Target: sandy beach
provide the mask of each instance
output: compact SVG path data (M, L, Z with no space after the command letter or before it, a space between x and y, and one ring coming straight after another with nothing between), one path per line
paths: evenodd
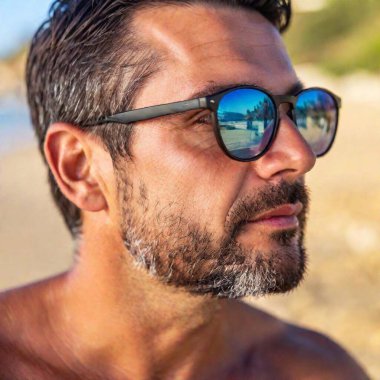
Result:
M331 153L318 161L316 167L307 177L312 199L307 236L309 267L306 279L300 287L289 294L248 301L281 317L327 334L347 348L362 363L373 379L380 379L380 296L380 112L380 79L363 75L340 80L329 78L307 67L299 68L300 76L306 84L325 86L343 97L343 106L337 140ZM72 263L72 242L50 197L47 181L46 169L33 142L0 154L0 289L12 287L52 275L67 269Z

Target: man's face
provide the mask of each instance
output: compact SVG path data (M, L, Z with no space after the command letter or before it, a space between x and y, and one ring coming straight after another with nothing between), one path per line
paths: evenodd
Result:
M315 164L315 157L294 127L283 108L281 112L281 124L275 141L270 150L258 161L245 163L229 159L217 144L207 111L193 111L137 123L131 145L132 161L121 159L116 163L121 231L125 245L133 256L137 264L164 282L197 293L206 293L226 297L236 297L286 291L296 286L302 278L305 267L303 233L307 201L307 195L303 185L303 175ZM284 94L298 82L278 33L273 26L258 13L226 8L216 9L202 6L186 7L166 6L139 12L135 21L139 34L162 56L159 72L149 79L139 94L134 107L138 108L193 98L199 92L215 86L232 87L241 84L256 84L276 94ZM254 221L260 214L290 203L299 214L291 224L290 218Z

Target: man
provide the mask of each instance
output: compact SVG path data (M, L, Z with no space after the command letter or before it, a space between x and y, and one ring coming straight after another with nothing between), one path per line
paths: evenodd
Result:
M364 371L346 351L321 334L289 324L238 301L243 296L285 292L296 287L303 277L306 260L303 238L308 199L303 179L318 157L328 151L335 137L340 99L326 90L303 90L286 53L279 32L285 29L290 19L290 5L285 1L189 1L59 0L53 4L49 21L40 28L32 43L27 70L28 93L33 123L49 169L53 196L75 240L76 259L71 269L59 276L2 294L0 310L0 379L366 379ZM251 134L242 122L245 109L253 109L259 134ZM319 128L328 119L328 129Z

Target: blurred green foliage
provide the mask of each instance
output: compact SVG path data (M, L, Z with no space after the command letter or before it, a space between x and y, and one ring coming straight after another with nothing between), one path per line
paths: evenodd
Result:
M285 37L289 52L295 63L315 63L330 72L339 75L346 74L358 70L366 70L373 72L380 73L380 0L329 0L325 8L315 12L303 13L294 13L292 24Z

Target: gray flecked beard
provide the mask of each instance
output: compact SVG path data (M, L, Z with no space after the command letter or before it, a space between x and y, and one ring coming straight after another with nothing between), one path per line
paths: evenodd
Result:
M173 205L161 205L156 202L154 209L150 208L147 189L144 184L140 184L138 196L132 196L132 188L127 177L118 173L118 188L120 197L121 223L121 232L125 246L132 256L137 267L165 284L183 289L194 294L209 294L222 298L238 298L248 296L262 296L266 294L287 292L297 287L303 278L306 268L306 255L304 245L304 232L308 202L308 194L304 185L299 183L289 184L284 181L276 186L270 185L261 190L252 198L239 201L230 211L223 238L217 243L207 228L199 222L185 219L183 211ZM304 207L299 219L300 229L275 232L269 238L275 241L278 248L267 252L244 248L237 242L236 237L245 223L259 213L285 203L294 203L301 200Z

